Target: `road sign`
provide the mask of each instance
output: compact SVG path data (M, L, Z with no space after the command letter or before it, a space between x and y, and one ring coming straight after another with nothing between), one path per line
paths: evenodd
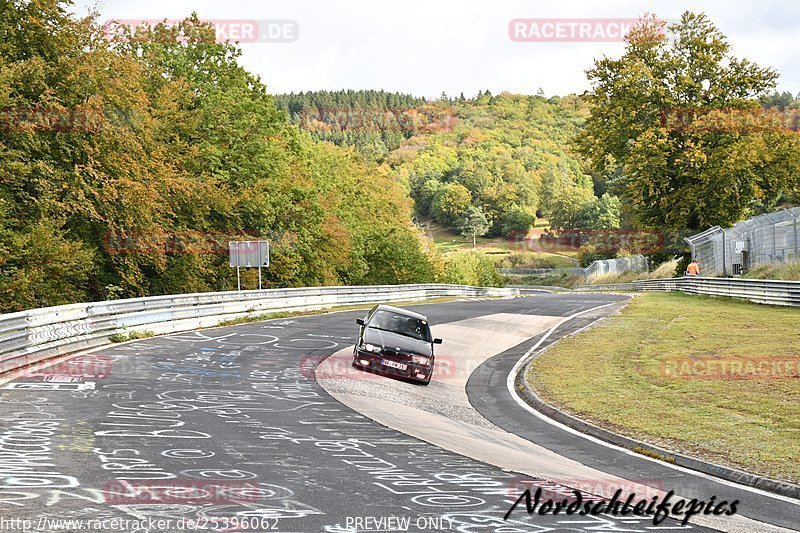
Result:
M269 266L269 241L229 241L229 247L230 267L257 267L261 266L265 267Z
M238 290L241 290L240 267L257 267L259 270L259 289L262 289L261 274L261 267L269 267L270 262L269 257L269 241L229 241L229 258L230 266L237 268L237 284Z

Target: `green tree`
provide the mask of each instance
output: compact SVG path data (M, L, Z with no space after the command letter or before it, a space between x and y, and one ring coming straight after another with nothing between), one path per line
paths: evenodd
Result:
M501 227L501 233L504 235L511 235L516 232L523 234L527 234L528 230L536 223L536 214L529 209L514 203L503 215Z
M65 304L85 300L89 294L89 282L94 271L93 252L81 242L67 239L61 233L58 222L43 220L26 227L24 231L12 232L0 227L0 250L2 254L0 261L0 313L52 305Z
M415 206L420 214L427 215L430 213L433 203L443 186L442 182L441 182L436 179L428 179L420 188L416 190L415 199Z
M778 73L733 56L724 35L703 15L685 12L678 23L668 27L673 38L667 39L660 32L660 23L653 17L647 18L629 33L625 55L618 59L603 58L587 73L594 89L587 97L592 106L585 133L579 138L579 147L593 171L612 178L612 190L619 192L625 206L631 209L639 222L649 227L661 227L676 233L685 228L695 230L714 225L729 225L746 216L755 201L797 189L800 176L800 138L783 127L779 118L763 112L758 100L774 87Z
M261 237L271 240L272 265L265 273L266 286L309 286L325 284L403 283L434 280L442 270L411 224L411 204L400 182L350 149L319 142L288 122L287 113L278 110L262 82L239 65L240 51L233 45L216 42L213 27L200 22L195 14L178 25L137 29L136 35L110 43L94 18L74 19L58 0L7 0L0 23L0 120L0 311L103 298L220 290L235 288L235 276L227 263L225 242L230 239ZM244 273L246 285L254 286L256 272ZM391 96L382 94L384 105L393 105Z
M453 224L458 220L471 204L472 198L469 190L462 185L455 183L445 183L437 192L431 205L431 214L437 221L448 226Z
M485 215L479 207L471 206L466 209L457 225L461 235L468 237L472 237L473 245L473 249L476 245L476 240L477 236L482 236L488 232L490 225Z
M552 228L559 230L564 230L569 231L580 228L586 227L586 216L587 210L591 209L593 202L597 200L593 195L590 189L578 187L571 187L561 192L552 203L552 206L548 214L548 219Z
M594 197L584 205L581 214L579 215L581 227L599 230L619 229L621 224L621 203L618 198L606 192L601 198Z

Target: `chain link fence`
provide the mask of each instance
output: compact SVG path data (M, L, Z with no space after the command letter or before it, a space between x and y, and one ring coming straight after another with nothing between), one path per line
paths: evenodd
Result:
M648 263L646 257L639 255L635 255L621 258L601 260L596 260L585 268L498 268L497 271L501 274L507 275L528 276L581 276L587 281L598 276L609 274L616 274L626 272L648 272Z
M625 272L648 272L648 263L646 257L639 255L634 255L626 257L593 261L585 270L585 278L588 280L602 275L611 274L617 274Z
M724 229L716 226L696 235L686 238L692 250L692 257L697 260L702 275L707 276L721 275L726 276L737 276L760 264L783 263L800 260L798 232L800 228L800 206L754 217L738 223L731 228Z

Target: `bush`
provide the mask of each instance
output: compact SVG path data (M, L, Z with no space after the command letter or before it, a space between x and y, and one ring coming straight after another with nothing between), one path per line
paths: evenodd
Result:
M527 209L514 203L502 216L501 231L502 235L509 235L513 232L523 232L527 233L531 226L535 224L536 220L536 216Z
M578 252L576 257L580 263L581 267L588 267L593 261L598 260L611 259L616 256L616 252L611 252L598 249L595 245L583 245Z
M443 283L447 283L477 286L494 286L498 287L504 285L503 279L497 272L495 268L494 261L479 252L467 252L449 255L445 261L444 275L442 281Z
M109 336L109 341L113 343L117 343L124 342L132 340L144 339L153 337L156 333L149 331L132 331L128 333L117 333Z
M496 261L495 266L499 268L572 268L578 266L576 262L567 257L562 256L542 254L526 252L520 253L512 253Z

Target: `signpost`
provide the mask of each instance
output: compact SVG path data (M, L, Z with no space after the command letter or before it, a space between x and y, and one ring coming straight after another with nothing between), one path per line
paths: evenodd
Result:
M258 288L262 290L262 278L261 267L269 267L269 241L229 241L229 248L230 266L236 268L237 276L237 289L241 291L240 267L258 267Z

